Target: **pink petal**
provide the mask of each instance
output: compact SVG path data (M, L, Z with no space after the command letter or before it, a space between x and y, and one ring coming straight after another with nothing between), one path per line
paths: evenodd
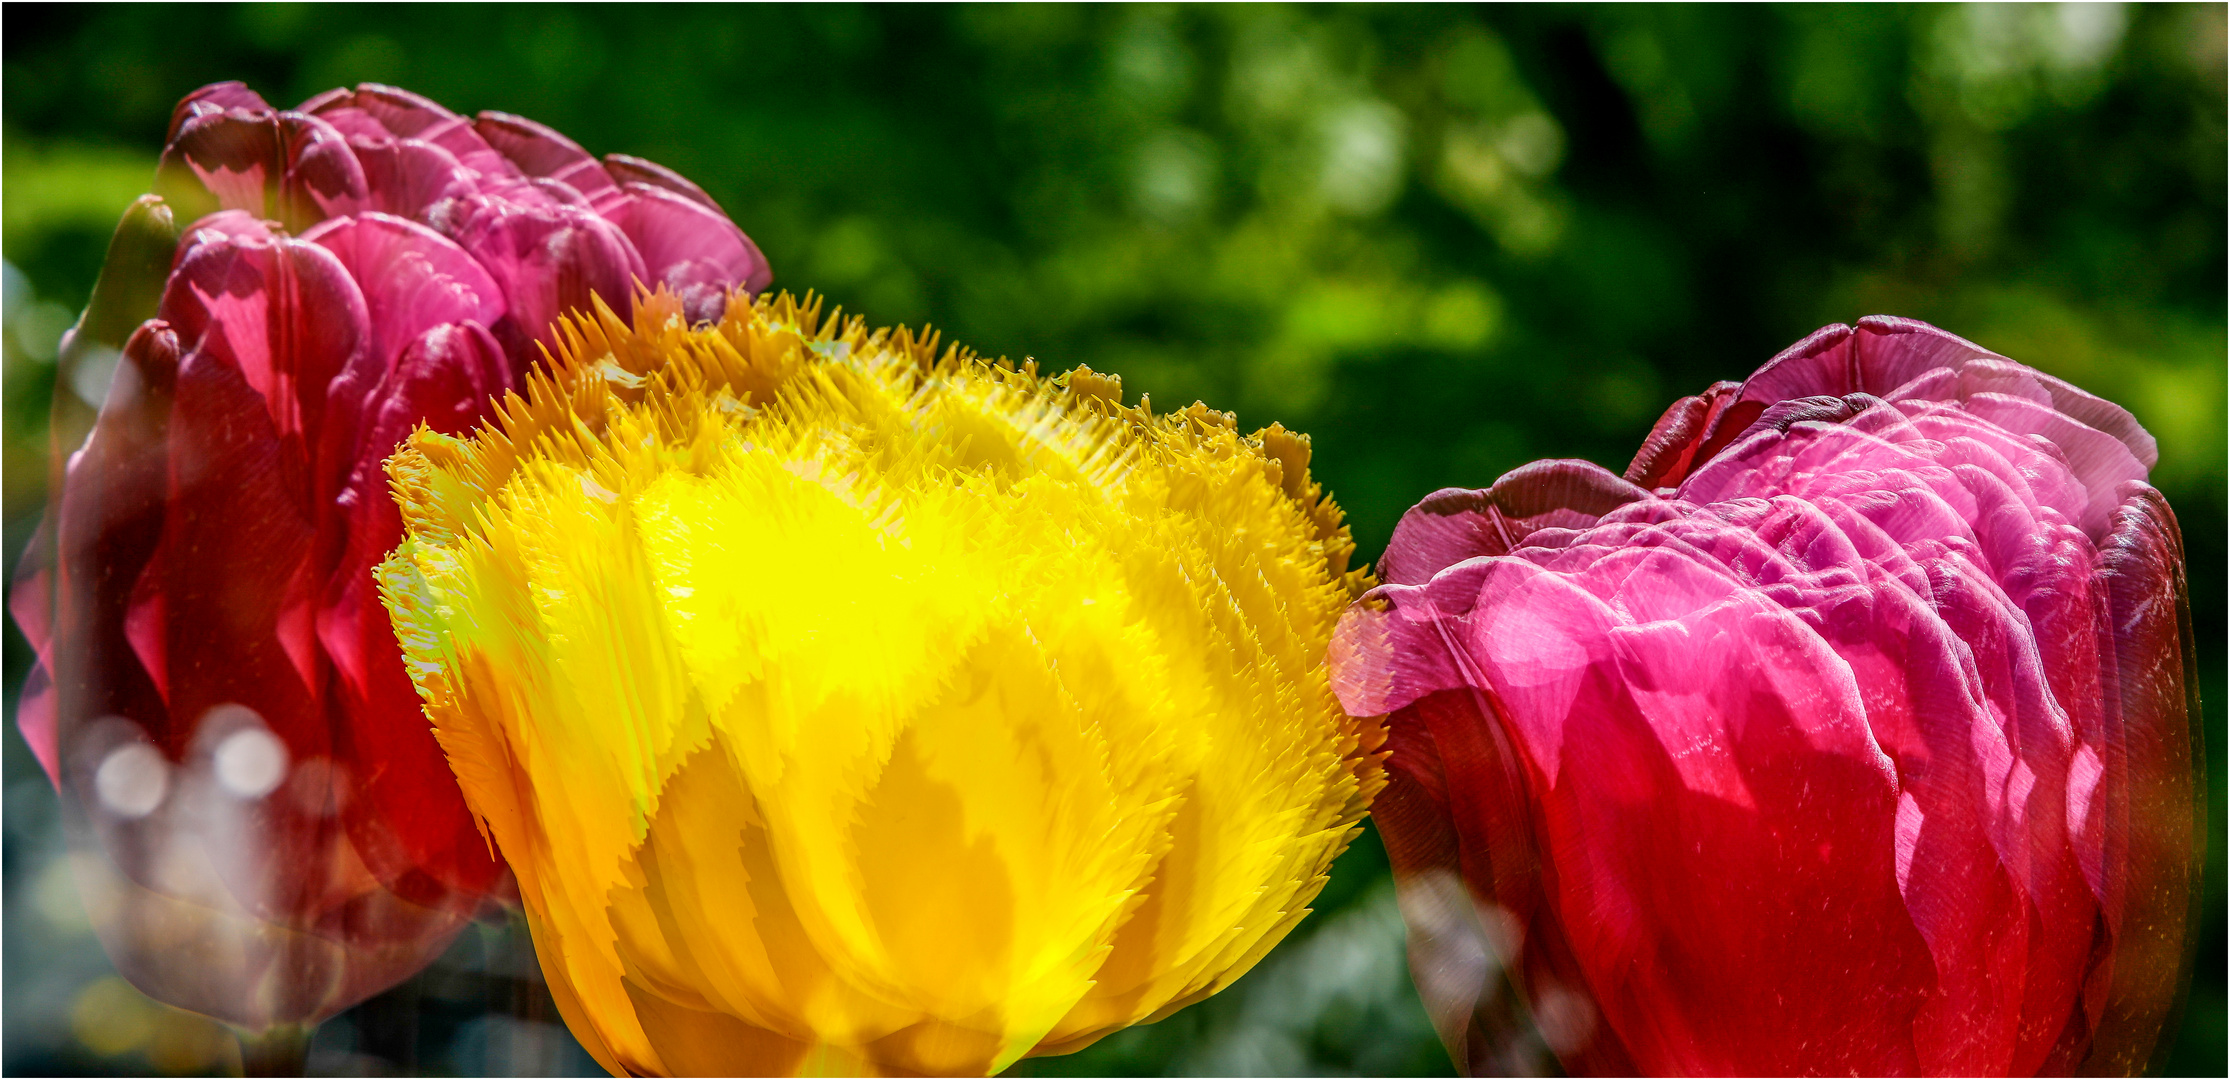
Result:
M43 517L21 559L9 591L8 610L33 652L33 662L20 695L16 724L51 783L59 785L57 697L50 672L54 663L53 634L55 594L52 583L55 515L51 507Z
M519 116L497 112L482 112L473 126L480 136L526 176L561 182L580 194L592 206L602 209L606 201L618 198L618 187L599 161L567 137L546 126Z
M502 290L510 312L494 329L520 371L535 358L532 342L554 343L553 322L563 312L592 310L591 296L599 296L623 317L631 310L634 285L648 278L640 256L617 227L584 208L569 206L532 206L502 198L477 196L467 201L468 211L453 238L486 269Z
M445 149L421 140L353 137L352 148L365 173L368 190L367 209L425 223L431 221L441 208L473 195L480 188L480 175L462 165Z
M1352 713L1392 712L1391 813L1380 820L1409 897L1429 868L1458 868L1479 901L1523 908L1532 858L1540 888L1520 968L1531 996L1579 993L1600 1024L1589 1043L1561 1048L1567 1068L1659 1073L1909 1072L1994 1073L2138 1068L2156 1037L2174 976L2192 864L2179 544L2166 508L2142 481L2153 443L2119 408L1921 323L1880 318L1823 330L1781 354L1740 387L1722 384L1669 410L1629 469L1657 498L1578 463L1537 463L1482 492L1440 491L1405 517L1381 566L1387 582L1344 616L1330 654L1334 690ZM1463 1053L1492 1026L1479 990L1426 993L1445 1037ZM2153 905L2127 942L2138 881Z
M342 133L322 120L299 112L283 112L277 118L284 170L272 214L291 230L300 232L329 217L356 212L364 207L369 196L366 176Z
M663 284L682 298L685 316L693 323L718 320L729 295L739 285L756 292L771 282L771 271L763 255L742 231L724 216L682 196L644 184L629 184L623 197L604 213L629 237L648 270L648 284Z
M386 619L370 571L401 538L400 517L386 490L385 460L421 421L444 433L463 433L486 415L492 395L507 387L490 381L508 365L496 341L479 324L467 323L432 326L403 350L372 393L365 396L371 410L362 427L364 447L336 504L345 520L346 545L318 616L318 633L345 686L359 697L370 696L370 668L381 656L396 657ZM365 629L376 621L377 634Z
M167 739L164 671L144 664L128 630L131 588L153 555L167 516L169 430L179 359L178 337L165 322L150 320L128 340L97 421L83 448L72 457L54 512L53 638L41 655L57 691L55 702L56 746L62 748L79 729L103 716L120 716L144 726L166 747L182 745L183 737Z
M46 662L34 661L24 683L18 706L18 728L52 784L60 784L57 716L58 700Z
M1442 489L1419 503L1398 525L1378 570L1383 581L1419 585L1446 567L1467 558L1505 553L1539 528L1584 528L1619 506L1650 497L1647 492L1587 461L1537 461L1506 474L1489 490Z
M216 705L239 701L257 709L297 754L325 753L323 724L311 702L318 680L299 642L282 641L288 609L297 605L311 533L309 507L288 481L289 455L259 393L239 367L211 353L196 351L182 361L169 433L169 499L195 512L167 516L160 542L134 590L133 607L156 614L126 621L141 628L134 643L149 669L166 672L166 696L172 715L190 725Z
M189 94L175 107L165 138L166 143L176 141L180 132L189 121L204 116L238 109L253 113L273 111L266 101L243 83L236 81L226 81L206 85Z
M336 90L304 103L298 111L316 116L344 135L354 145L387 143L398 141L397 137L371 113L353 105L354 91Z
M346 268L325 248L289 237L257 237L249 222L234 218L198 226L185 240L160 310L189 352L237 369L257 395L281 438L299 442L304 463L319 434L328 386L369 344L369 315L362 295Z
M519 175L514 167L482 139L470 121L417 94L378 84L365 83L349 96L322 95L304 109L322 114L353 108L396 139L416 139L442 147L460 163L490 181ZM351 132L361 132L361 121L350 119Z
M238 210L260 218L278 219L297 231L334 214L352 212L362 204L367 190L364 175L340 132L321 120L298 112L274 113L265 108L233 108L220 111L205 105L183 112L179 130L167 145L158 168L157 191L172 203L181 219L192 220L220 210Z
M325 223L300 237L331 252L358 286L364 299L379 371L386 370L405 345L436 325L468 321L490 326L503 316L506 308L498 285L476 261L450 239L420 224L382 213L368 213Z
M604 162L606 171L615 181L623 186L631 184L643 184L662 189L681 196L725 217L726 213L709 194L693 182L671 169L639 157L617 153L605 155Z
M2150 1059L2172 1005L2191 930L2189 898L2197 886L2195 761L2188 720L2199 715L2183 547L2175 517L2161 495L2147 484L2129 483L2097 562L2097 583L2109 600L2103 647L2112 660L2097 748L2104 766L2091 827L2100 834L2105 908L2114 948L2085 991L2096 1035L2082 1071L2132 1073Z
M435 327L468 322L481 326L496 324L507 311L499 288L480 265L453 242L422 225L384 214L370 213L325 223L301 238L330 251L362 290L370 337L351 365L329 382L327 410L338 422L329 423L318 445L318 476L336 479L354 474L366 452L383 459L392 451L394 440L383 444L361 429L360 422L389 405L381 395L405 346ZM472 399L476 404L487 396L485 389ZM339 544L337 533L322 543Z
M270 216L269 197L278 184L283 165L277 117L272 112L236 108L223 111L197 111L185 117L176 135L167 143L158 166L155 190L176 209L179 220L190 221L221 210L238 210L258 218Z

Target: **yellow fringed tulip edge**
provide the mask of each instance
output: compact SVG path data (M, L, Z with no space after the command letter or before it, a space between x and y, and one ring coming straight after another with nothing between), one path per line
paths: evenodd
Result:
M1310 597L1259 586L1275 605L1306 603L1305 636L1326 642L1338 610L1373 584L1367 569L1349 567L1355 549L1337 506L1309 476L1309 438L1276 425L1242 436L1232 415L1197 404L1165 415L1123 403L1119 379L1083 368L1045 379L1033 363L989 362L931 332L869 328L863 319L824 314L817 298L735 296L718 323L689 327L670 293L640 295L631 321L604 306L560 320L558 350L468 440L419 429L388 463L407 538L379 573L410 673L483 832L516 871L539 955L566 1021L600 1064L616 1073L735 1069L737 1048L763 1037L768 1048L746 1062L803 1071L860 1072L897 1068L1002 1068L1024 1053L1069 1053L1125 1026L1158 1019L1229 986L1301 920L1383 782L1382 721L1323 714L1338 729L1323 743L1267 748L1280 761L1297 754L1341 774L1285 829L1282 886L1224 899L1247 912L1164 967L1143 964L1122 928L1159 903L1159 888L1133 887L1089 956L1105 962L1081 997L1029 1021L1003 1020L1010 1034L998 1047L967 1048L966 1025L906 1028L863 1045L828 1040L827 1027L866 1024L881 1005L850 990L849 1007L802 1005L805 1022L751 1004L720 1007L697 989L643 972L612 939L579 931L582 920L656 884L647 851L657 838L662 790L677 783L688 746L702 744L705 704L660 700L698 734L648 731L641 746L599 748L538 731L535 712L552 691L518 651L547 633L533 590L488 591L466 612L456 590L430 582L471 582L465 563L502 556L508 517L538 511L522 492L572 483L594 503L644 498L646 468L689 476L712 468L740 427L765 418L799 422L801 386L837 409L882 407L872 395L845 396L852 379L898 388L967 384L975 402L1022 431L1022 449L1047 448L1023 469L1068 470L1085 482L1112 487L1149 464L1162 484L1204 483L1214 470L1254 469L1292 505L1304 559L1321 561L1324 595ZM608 783L630 813L567 818L568 785ZM1140 808L1164 824L1153 847L1133 853L1150 870L1166 855L1176 789ZM635 631L607 625L618 649L668 633L668 624L615 603L611 619L651 618ZM675 660L644 652L640 693L657 697ZM1314 710L1332 702L1318 644L1303 693ZM723 799L769 798L735 778ZM486 629L465 649L454 640L457 626ZM991 455L1013 450L987 434L974 447ZM879 975L843 968L842 977L872 987ZM679 1028L663 1017L676 1010L701 1019ZM889 418L856 416L863 430ZM851 423L823 412L812 423ZM686 955L656 961L690 968ZM645 851L612 864L613 852Z

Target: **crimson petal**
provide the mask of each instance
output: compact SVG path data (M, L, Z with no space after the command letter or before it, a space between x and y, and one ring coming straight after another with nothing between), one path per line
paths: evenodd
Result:
M495 340L476 321L434 325L405 347L368 400L375 408L364 424L364 452L337 507L347 545L331 575L317 616L317 634L336 672L335 689L354 722L334 727L341 760L384 764L358 777L353 797L343 810L356 849L373 871L406 898L431 905L457 892L483 893L493 887L503 872L472 820L437 744L427 736L416 693L393 646L394 632L371 570L402 537L400 514L387 494L383 460L420 422L447 433L462 433L485 417L494 395L507 388L508 362Z
M330 91L282 113L237 82L198 89L175 109L154 196L128 210L86 315L64 340L64 364L120 349L123 361L86 445L55 478L55 497L19 572L10 608L36 653L18 724L63 796L64 818L86 879L124 899L97 929L118 969L150 995L251 1028L320 1020L420 969L485 901L508 893L506 872L475 827L423 717L368 571L401 534L381 463L415 425L464 432L522 379L559 314L608 304L624 315L641 287L678 291L689 318L716 318L734 289L768 281L764 258L693 183L650 163L615 157L608 167L550 128L496 113L469 120L413 93L373 84ZM121 804L96 779L114 754L131 748L145 781Z

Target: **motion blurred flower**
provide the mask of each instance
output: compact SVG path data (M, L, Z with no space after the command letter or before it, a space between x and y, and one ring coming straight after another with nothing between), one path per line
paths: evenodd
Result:
M716 318L732 288L765 285L765 262L699 190L651 164L617 157L602 166L558 135L527 121L488 113L472 122L404 92L371 86L319 96L297 111L275 112L238 83L201 89L179 106L153 194L127 212L89 310L63 346L72 360L121 349L115 378L90 436L60 479L11 605L38 657L19 716L24 735L60 790L90 908L117 967L151 996L255 1030L311 1024L408 976L437 954L489 896L510 890L503 867L472 823L408 680L370 571L402 535L381 463L416 425L463 432L520 379L556 313L600 295L624 306L643 284L676 291L694 314Z
M515 870L547 980L576 1035L614 1073L753 1074L798 1071L989 1072L1031 1053L1064 1053L1207 996L1245 972L1301 918L1380 783L1377 723L1347 719L1332 696L1322 658L1339 612L1364 583L1337 509L1307 477L1308 441L1275 426L1248 438L1204 405L1163 417L1120 405L1119 382L1081 369L1051 381L918 338L821 316L788 298L731 306L717 327L686 329L671 300L571 323L554 369L469 441L421 431L390 464L408 536L380 573L411 670L470 804Z
M1387 582L1343 618L1332 654L1335 687L1355 715L1389 714L1389 789L1376 808L1411 919L1413 974L1457 1062L1478 1073L1515 1065L1526 1044L1506 1038L1506 978L1525 994L1541 1039L1574 1072L1750 1075L2131 1072L2144 1067L2178 983L2195 862L2188 619L2179 531L2147 478L2155 443L2123 409L1924 324L1882 317L1820 330L1740 384L1722 383L1669 409L1623 479L1582 461L1536 462L1479 491L1435 492L1403 518L1381 568Z

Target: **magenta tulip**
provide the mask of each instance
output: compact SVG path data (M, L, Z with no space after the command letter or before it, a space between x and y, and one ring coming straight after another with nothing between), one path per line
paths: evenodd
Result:
M1380 567L1385 584L1349 610L1333 645L1334 687L1353 714L1390 714L1389 788L1374 808L1403 892L1415 979L1459 1066L1480 1073L1518 1065L1526 1045L1546 1044L1572 1072L1678 1074L2021 1074L2142 1070L2179 985L2195 871L2191 648L2180 536L2169 506L2147 482L2153 439L2120 407L1924 324L1881 316L1812 334L1740 384L1722 383L1669 409L1623 478L1584 461L1537 461L1478 491L1440 490L1404 516ZM1511 1035L1521 1001L1533 1033Z
M150 996L254 1030L301 1029L413 974L509 884L503 866L469 814L409 679L370 570L402 537L383 462L417 425L464 433L523 380L559 314L601 301L626 316L640 288L674 292L691 320L715 319L737 289L763 289L770 276L760 252L699 188L655 164L616 156L600 162L547 127L496 113L469 120L403 91L373 86L325 94L280 112L237 83L195 92L178 107L152 195L128 211L91 306L63 348L73 358L107 346L122 357L88 442L71 458L11 604L38 657L19 716L23 733L59 789L89 907L116 966Z

